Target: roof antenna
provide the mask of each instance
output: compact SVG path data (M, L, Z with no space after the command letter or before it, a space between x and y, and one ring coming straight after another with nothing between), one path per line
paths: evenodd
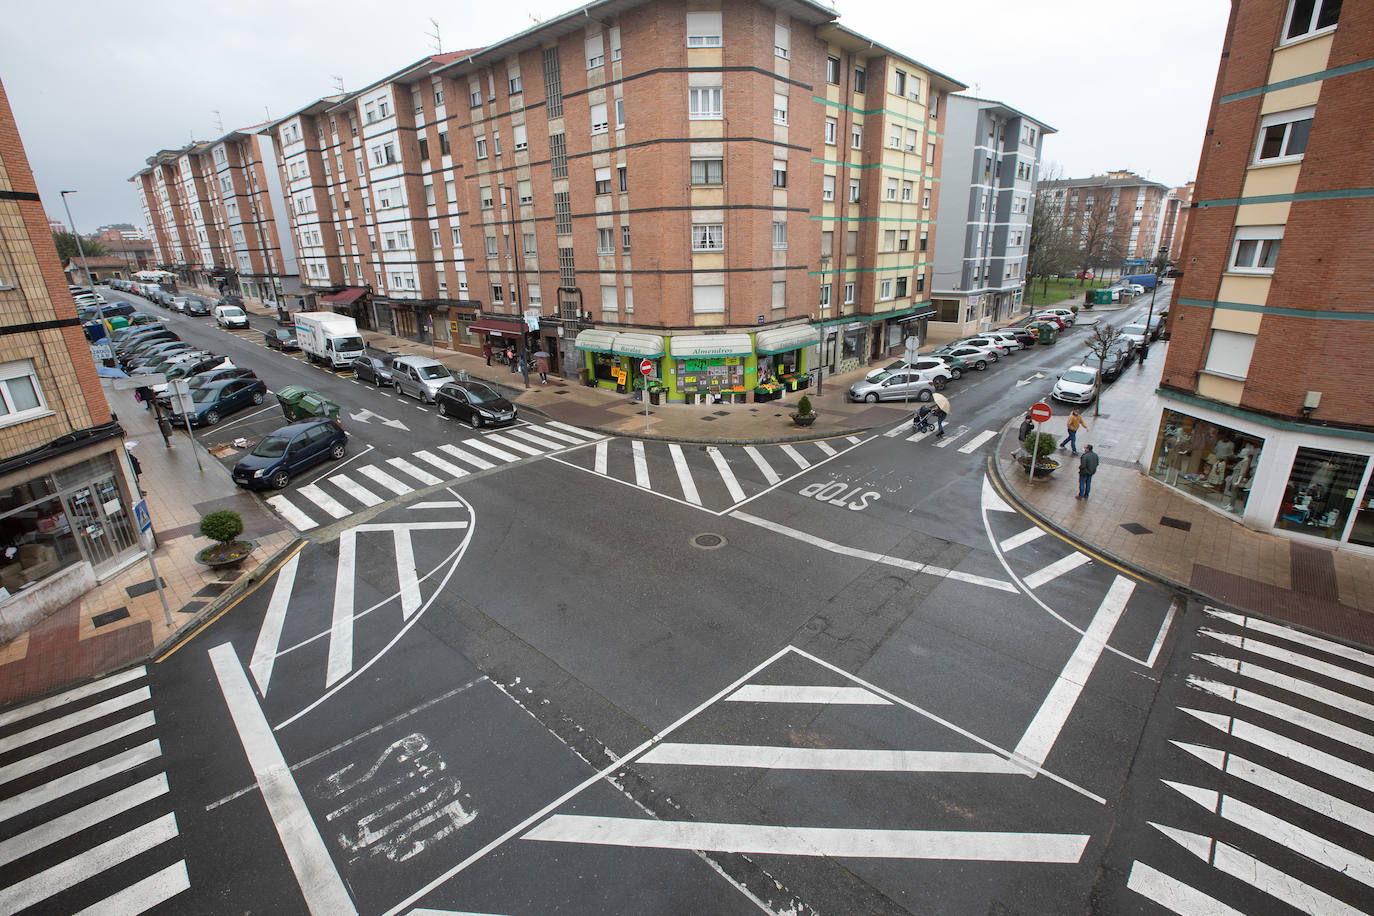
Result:
M219 110L213 110L218 131L222 135L224 131L223 123L221 113Z
M345 94L344 78L340 75L335 75L331 78L335 81L336 88L339 94Z
M442 43L439 24L436 19L430 18L433 29L433 33L426 33L434 42L434 50L436 54L442 54Z

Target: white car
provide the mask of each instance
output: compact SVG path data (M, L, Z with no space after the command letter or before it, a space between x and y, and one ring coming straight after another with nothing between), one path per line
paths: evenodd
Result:
M1070 404L1089 404L1096 398L1099 388L1098 372L1096 368L1085 365L1079 365L1068 370L1061 375L1056 382L1051 393L1052 398Z
M1146 290L1144 286L1139 284L1128 284L1129 287L1134 295L1140 296L1145 294Z
M1121 338L1129 340L1138 348L1145 345L1148 332L1145 324L1132 324L1124 326L1121 330Z
M239 328L248 328L249 324L247 316L243 309L237 306L217 306L214 310L214 317L219 326L230 329Z
M963 339L959 343L966 346L980 347L990 351L994 354L993 362L1010 353L1010 348L1005 342L998 339L986 336L976 336Z
M1042 310L1041 314L1052 314L1062 319L1068 325L1072 325L1075 323L1076 313L1069 309L1063 308L1048 308Z
M919 372L940 391L951 380L958 377L943 360L932 357L923 356L910 363L903 359L898 359L884 366L869 371L865 377L865 381L872 382L884 374L901 369L913 369Z
M1004 331L988 331L983 336L1002 342L1009 350L1014 351L1024 349L1025 344L1014 335Z
M941 348L934 353L935 356L947 355L960 358L968 365L977 370L981 371L986 369L989 363L998 361L999 357L996 351L988 347L978 347L960 343L950 345Z

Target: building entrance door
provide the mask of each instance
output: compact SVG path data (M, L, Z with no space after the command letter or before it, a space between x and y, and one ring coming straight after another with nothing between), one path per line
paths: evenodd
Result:
M115 476L111 474L73 490L64 499L72 531L99 579L103 571L123 560L136 544L136 534L129 509L119 488Z

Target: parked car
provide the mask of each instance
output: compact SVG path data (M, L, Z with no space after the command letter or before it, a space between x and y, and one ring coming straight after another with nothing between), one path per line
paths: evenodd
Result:
M210 307L206 301L201 299L188 297L185 312L186 315L196 317L205 317L210 315L211 311Z
M381 357L369 354L355 358L352 365L357 380L370 382L378 387L388 386L392 384L392 375L388 361Z
M1068 370L1059 377L1052 390L1051 397L1062 402L1081 405L1091 403L1097 396L1100 384L1096 368L1085 365L1079 365Z
M1042 310L1041 314L1053 315L1059 318L1067 325L1073 325L1076 321L1076 314L1071 308L1047 308Z
M185 313L188 303L188 298L180 296L173 296L168 303L169 308L178 313Z
M392 360L392 382L395 392L418 398L423 402L433 402L440 387L451 379L452 375L448 368L434 359L420 356L402 356Z
M1009 352L1024 349L1025 346L1019 338L1009 331L1005 330L986 331L982 336L987 337L1001 343L1008 348Z
M237 328L245 329L249 327L247 315L241 307L233 305L219 305L214 310L214 316L217 323L220 327L231 329Z
M346 450L347 434L336 421L328 419L313 419L284 426L263 437L255 447L236 464L232 472L232 480L239 486L256 489L269 487L280 489L288 485L292 476L324 460L342 458Z
M1128 364L1128 350L1123 347L1109 347L1101 360L1101 377L1104 382L1114 381L1121 373ZM1092 353L1085 362L1094 365L1098 364L1098 357Z
M280 350L284 352L288 350L299 350L299 344L293 331L283 328L264 330L264 342L268 348Z
M1022 326L1004 328L1002 332L1013 336L1022 343L1023 347L1033 346L1036 342L1036 334L1029 328Z
M1075 279L1094 279L1094 271L1090 269L1076 271L1075 276L1074 274Z
M1137 323L1124 326L1121 330L1121 337L1130 341L1138 348L1145 345L1148 331L1144 324Z
M454 380L443 384L435 394L435 403L440 416L451 417L468 422L474 428L502 425L514 422L518 413L515 406L488 385L475 381Z
M1063 331L1066 328L1068 323L1058 315L1046 313L1033 315L1030 324L1036 324L1048 321L1054 324L1057 330Z
M865 380L872 381L880 375L884 373L908 368L927 373L938 390L942 390L947 382L958 377L953 370L940 359L930 356L921 356L910 363L904 359L898 359L880 368L876 368L867 373Z
M178 364L173 365L163 372L168 382L151 386L155 396L166 395L170 382L184 378L189 380L195 376L223 367L233 367L233 363L226 358L215 355L207 355L194 358Z
M1165 324L1165 316L1159 315L1154 315L1148 319L1151 339L1158 340L1163 332Z
M979 371L985 370L989 364L996 361L994 352L984 347L976 347L960 344L950 344L933 351L936 356L947 355L961 358L966 364Z
M904 369L883 374L873 381L863 380L852 385L847 394L849 400L875 403L879 401L908 400L927 402L932 400L935 392L934 385L915 370Z
M1136 283L1129 283L1131 284L1126 284L1130 289L1133 295L1139 296L1145 294L1146 290L1144 286Z
M216 382L244 379L257 379L254 371L242 367L222 366L187 377L188 386L192 391L212 384ZM170 396L165 390L159 391L155 388L156 399L164 410L170 411Z
M226 415L249 406L262 404L267 390L265 385L260 379L237 379L212 383L192 391L193 409L189 415L191 426L214 426ZM182 424L186 423L187 415L174 412L172 419L174 423Z
M973 366L964 359L946 352L936 352L928 353L925 357L942 362L950 373L953 380L959 380L963 374L973 369Z
M956 342L966 346L980 347L989 351L994 355L992 361L996 362L1010 353L1010 347L1003 341L987 336L976 336L963 339Z

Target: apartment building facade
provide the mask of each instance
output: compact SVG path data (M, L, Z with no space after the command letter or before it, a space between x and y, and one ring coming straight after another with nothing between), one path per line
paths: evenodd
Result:
M1065 227L1077 240L1084 257L1083 267L1135 269L1149 265L1158 253L1167 210L1166 203L1170 189L1163 184L1149 181L1130 171L1120 170L1089 178L1047 180L1042 182L1042 192L1050 197L1051 203L1063 216Z
M1374 344L1374 319L1369 252L1374 249L1374 157L1367 113L1374 85L1374 7L1326 0L1256 0L1233 5L1184 242L1169 320L1172 338L1160 388L1146 467L1153 477L1256 528L1358 552L1374 551L1374 413L1366 355Z
M1186 185L1173 188L1167 198L1163 229L1158 250L1167 254L1168 261L1176 266L1181 256L1183 240L1193 197L1195 183L1190 181Z
M1016 109L998 102L955 94L947 98L944 122L945 149L939 193L939 216L932 297L935 325L957 336L987 328L1021 311L1030 233L1045 138L1054 129ZM920 251L928 249L927 232L921 233Z
M4 88L0 85L0 604L0 639L8 639L37 619L65 605L138 556L131 509L140 497L123 448L123 431L110 412L62 270L32 174Z

